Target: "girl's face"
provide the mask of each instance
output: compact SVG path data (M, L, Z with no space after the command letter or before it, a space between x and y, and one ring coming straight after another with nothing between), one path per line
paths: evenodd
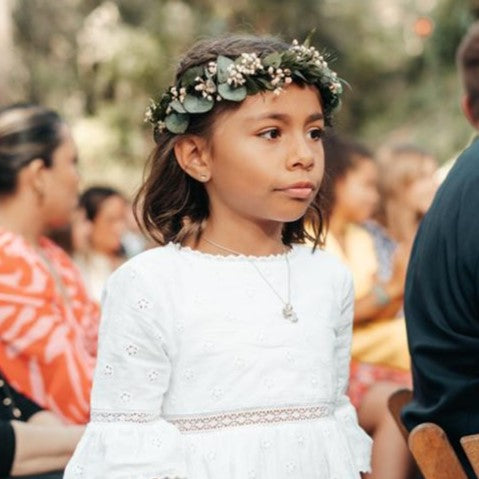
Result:
M409 185L407 185L399 195L405 207L422 216L428 211L438 187L438 182L436 176L437 164L433 158L428 158L423 161L422 166L418 174Z
M343 216L350 222L360 223L370 218L373 214L379 200L378 185L378 170L376 164L370 158L358 158L356 165L345 174L345 176L339 179L335 187L335 209L340 210Z
M50 227L61 227L70 221L78 202L79 180L79 176L77 168L77 153L76 148L70 133L67 127L63 125L62 130L63 141L52 154L52 163L51 167L45 167L44 172L45 183L43 208L45 212L46 224Z
M206 186L210 202L211 216L247 219L256 223L273 222L290 222L301 218L318 191L324 173L324 156L322 142L324 123L322 109L317 90L310 86L300 87L292 83L278 95L268 92L247 97L236 110L227 112L218 118L213 131L209 153L210 173L211 177Z
M116 254L120 250L121 244L121 239L126 229L127 203L123 198L117 195L113 195L106 198L99 207L97 214L92 223L91 236L91 242L93 249L108 255Z

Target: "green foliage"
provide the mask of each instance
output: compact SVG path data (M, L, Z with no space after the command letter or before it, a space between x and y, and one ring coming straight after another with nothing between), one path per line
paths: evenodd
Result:
M420 142L444 159L448 158L469 133L458 106L460 87L455 70L454 55L460 38L478 12L475 0L401 0L243 0L236 2L224 0L65 0L58 2L40 0L12 0L8 3L14 28L15 53L9 83L1 84L2 102L29 101L44 103L61 111L77 129L105 136L104 140L86 137L85 141L98 146L96 152L82 146L87 167L99 169L99 163L141 166L151 146L151 133L141 122L149 98L171 83L177 59L197 38L236 32L280 35L288 42L294 38L303 39L315 28L310 42L332 53L335 61L332 66L352 87L345 92L342 109L337 119L338 127L376 146L387 140L396 139ZM421 39L413 32L414 20L427 15L434 21L433 35ZM178 102L170 104L175 113L174 128L183 129L186 107ZM243 94L224 85L220 94L236 101ZM206 109L206 102L188 100L188 110ZM248 81L244 86L247 91L253 92L261 87ZM278 59L273 55L268 61L275 67ZM300 79L304 72L295 70L296 77Z

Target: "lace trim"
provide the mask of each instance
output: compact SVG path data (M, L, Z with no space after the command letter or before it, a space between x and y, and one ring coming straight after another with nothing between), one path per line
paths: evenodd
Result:
M110 423L117 422L142 423L146 423L154 421L160 419L161 415L157 413L141 412L110 412L95 410L91 410L90 421L93 422L106 422Z
M331 416L333 412L333 406L326 403L321 405L309 406L282 407L232 412L228 412L216 414L209 414L198 416L173 416L165 417L166 420L177 427L182 432L193 432L209 430L215 430L232 427L262 424L270 424L288 422L306 421Z
M169 242L167 246L175 249L180 252L183 252L192 256L208 259L222 261L238 261L242 262L253 261L265 262L284 261L284 253L273 254L261 256L225 254L226 255L207 253L195 250L187 246L183 246L177 243ZM293 258L299 251L304 246L300 245L293 245L287 253L289 259Z

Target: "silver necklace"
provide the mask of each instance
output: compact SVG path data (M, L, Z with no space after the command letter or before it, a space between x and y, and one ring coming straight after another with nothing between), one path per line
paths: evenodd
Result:
M287 267L287 298L286 302L273 286L256 264L248 257L236 251L223 246L203 236L203 240L219 249L237 256L244 256L257 272L264 281L283 304L282 313L284 318L292 322L298 322L298 317L291 303L291 278L290 265L286 248L284 251L283 255L285 259Z

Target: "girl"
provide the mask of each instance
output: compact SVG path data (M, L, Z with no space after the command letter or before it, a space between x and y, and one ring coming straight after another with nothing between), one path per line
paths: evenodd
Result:
M339 100L340 85L315 48L256 37L234 37L197 44L180 62L175 85L149 111L157 142L148 179L142 188L143 222L162 246L134 257L110 277L105 291L100 351L93 391L91 421L66 471L66 478L223 479L360 478L360 471L369 470L370 439L357 425L355 413L345 393L347 386L353 298L351 278L344 267L328 253L296 245L308 238L302 223L306 214L312 214L316 243L322 232L321 212L312 205L323 176L322 132Z
M96 354L97 331L99 312L97 304L89 298L78 271L66 253L43 235L52 229L61 227L69 222L77 205L79 180L76 148L68 128L56 112L34 105L14 105L0 111L0 363L1 368L7 380L20 392L44 408L52 411L66 421L81 424L87 422L89 415L89 398Z

